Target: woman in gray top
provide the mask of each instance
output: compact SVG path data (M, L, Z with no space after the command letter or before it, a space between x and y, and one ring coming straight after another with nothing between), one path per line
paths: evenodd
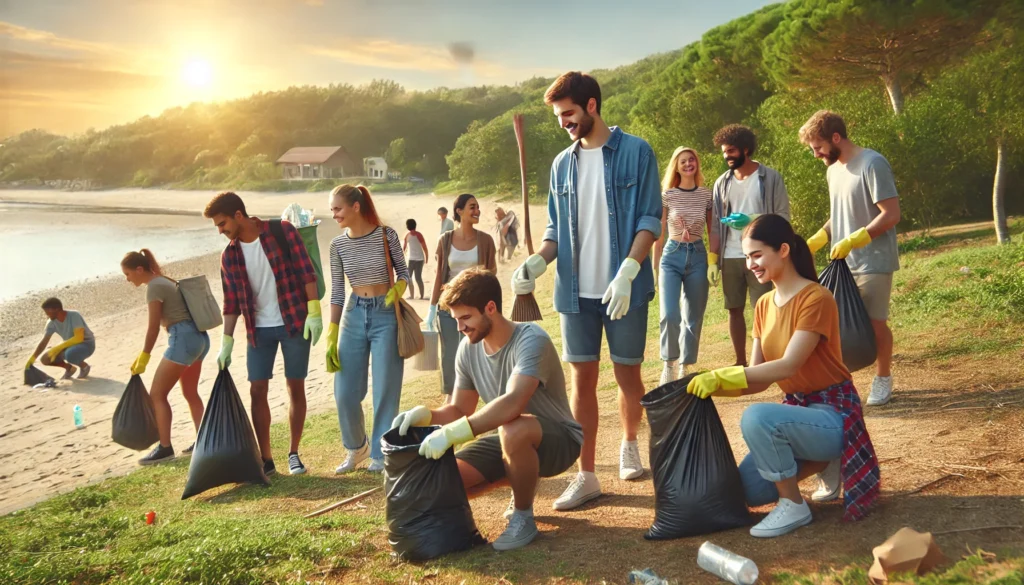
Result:
M132 376L144 373L161 326L168 330L168 345L151 383L150 392L159 431L160 442L149 455L139 460L139 465L148 465L175 458L170 438L172 413L167 395L179 380L197 432L204 413L204 405L198 393L198 384L203 360L210 348L209 334L198 330L189 313L176 282L162 275L159 265L148 248L127 253L121 261L121 268L127 280L136 287L146 285L149 316L148 327L143 349L131 366ZM183 450L186 455L191 453L194 445Z

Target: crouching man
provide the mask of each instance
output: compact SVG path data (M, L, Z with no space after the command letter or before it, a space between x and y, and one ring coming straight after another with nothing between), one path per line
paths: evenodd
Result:
M568 401L564 376L556 351L548 335L535 323L512 323L502 316L502 291L498 279L485 269L473 268L462 272L447 287L441 299L442 306L449 310L465 337L457 352L453 403L434 410L419 406L398 415L393 424L403 436L410 426L444 425L424 439L419 451L424 457L440 458L450 447L473 441L456 453L461 480L472 498L507 482L511 486L513 497L506 512L507 528L492 544L499 551L518 548L530 543L538 532L533 514L533 505L540 477L556 476L571 468L579 456L583 438L582 428L573 418ZM486 404L477 411L479 398ZM497 434L480 436L497 428Z

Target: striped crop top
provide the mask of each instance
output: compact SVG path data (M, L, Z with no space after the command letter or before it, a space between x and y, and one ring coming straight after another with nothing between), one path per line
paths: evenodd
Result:
M704 237L707 211L712 208L712 192L705 187L700 186L690 190L675 188L669 189L662 194L662 202L668 213L667 217L668 235L669 239L683 241L684 229L693 238L699 239Z
M353 287L389 284L381 227L377 227L367 235L356 238L349 237L347 230L332 240L330 250L330 260L332 281L331 304L343 307L346 299L345 288L345 276ZM409 278L406 264L400 241L396 232L391 227L385 227L396 281Z

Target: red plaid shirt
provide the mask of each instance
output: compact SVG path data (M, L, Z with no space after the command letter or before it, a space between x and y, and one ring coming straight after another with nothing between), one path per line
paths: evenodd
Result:
M845 511L843 521L851 521L858 520L864 517L873 503L877 500L880 490L880 469L876 455L865 425L859 396L851 381L846 381L818 392L787 394L782 402L786 404L805 407L811 404L819 403L831 406L840 414L843 420L844 446L841 458L841 474L843 482Z
M291 264L270 229L270 224L252 216L260 232L259 239L275 277L280 311L289 336L302 334L308 308L305 284L316 282L316 275L311 261L296 228L286 221L282 221L283 232L290 249ZM248 343L255 347L255 309L254 296L248 276L240 243L237 239L231 241L222 254L221 270L223 294L223 315L244 315Z

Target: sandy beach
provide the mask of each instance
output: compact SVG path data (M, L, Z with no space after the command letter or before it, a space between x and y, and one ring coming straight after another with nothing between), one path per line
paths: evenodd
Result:
M142 347L146 326L145 290L133 288L118 273L116 263L107 274L32 292L0 303L0 401L7 405L0 426L0 514L5 514L74 488L134 470L140 454L110 441L111 417L129 376L129 367ZM38 209L27 212L38 227L87 224L100 217L106 228L133 230L146 225L192 229L205 224L214 235L215 229L200 213L213 193L202 191L125 190L96 192L0 191L0 204L41 204ZM97 337L97 351L89 361L93 366L90 379L61 382L56 389L35 390L23 385L23 365L40 338L46 320L38 305L49 295L61 298L66 308L80 311ZM381 218L404 236L404 220L412 216L431 247L438 237L437 207L452 207L453 197L391 194L374 196ZM327 254L330 241L341 232L329 215L326 193L241 193L250 214L265 218L277 217L293 201L316 211L323 221L318 232L323 264L329 275ZM333 378L323 367L324 339L312 349L307 387L309 415L334 409ZM172 278L206 274L219 300L219 251L163 264ZM195 435L181 393L176 389L170 395L175 418L171 439L178 451L191 443ZM274 422L282 421L287 409L281 359L277 360L270 398ZM221 333L211 332L212 349L205 362L199 391L206 401L216 374L216 353ZM166 347L166 332L162 332L153 351L154 360L143 379L149 384L158 359ZM484 202L480 228L489 232L494 224L492 202ZM541 234L545 213L540 206L531 206L533 234ZM498 265L503 283L526 252L521 246L513 263ZM72 408L77 404L83 408L86 428L77 431L72 423ZM246 403L244 365L232 367ZM431 261L423 271L429 297L435 264ZM244 364L245 343L236 344L233 363ZM411 303L423 317L429 302L416 300ZM406 379L425 374L406 368ZM344 457L339 438L339 462ZM56 378L59 370L45 369ZM153 252L161 259L161 250L154 247Z

